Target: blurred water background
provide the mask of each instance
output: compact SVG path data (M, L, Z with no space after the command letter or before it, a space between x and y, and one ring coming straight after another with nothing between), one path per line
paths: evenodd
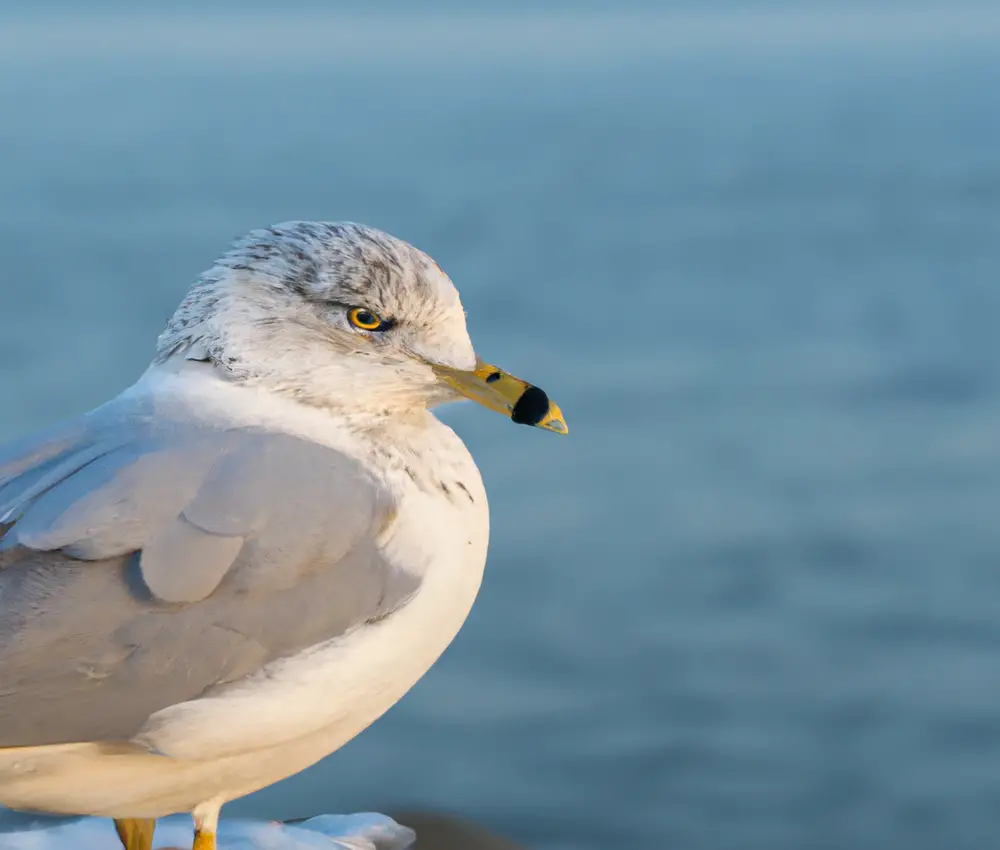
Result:
M619 848L706 850L957 850L995 845L1000 825L1000 9L995 3L535 4L255 4L0 3L0 439L101 403L140 374L159 330L195 276L244 230L291 218L353 219L382 227L430 251L460 286L479 352L547 388L564 408L573 431L562 440L462 406L444 412L473 449L492 499L493 542L482 596L459 639L415 690L367 733L309 772L226 808L229 814L281 817L401 806L456 811L544 850Z

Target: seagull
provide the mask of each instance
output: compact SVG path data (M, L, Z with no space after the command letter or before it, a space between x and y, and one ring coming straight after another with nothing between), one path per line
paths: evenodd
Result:
M456 287L429 255L384 232L355 223L289 222L248 233L198 279L161 334L153 361L134 385L88 413L0 448L0 804L13 809L112 818L125 850L151 850L155 819L181 812L194 816L194 850L214 850L220 806L303 770L351 740L397 702L437 660L464 623L482 581L489 533L487 498L480 473L461 439L431 412L440 404L468 398L519 423L566 434L564 415L544 391L476 357Z

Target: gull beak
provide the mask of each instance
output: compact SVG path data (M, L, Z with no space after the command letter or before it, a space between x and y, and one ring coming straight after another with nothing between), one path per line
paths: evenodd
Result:
M497 412L507 415L513 422L538 427L564 435L568 430L560 408L552 402L544 391L500 369L481 360L477 360L475 369L468 371L437 365L433 367L443 382L461 395Z

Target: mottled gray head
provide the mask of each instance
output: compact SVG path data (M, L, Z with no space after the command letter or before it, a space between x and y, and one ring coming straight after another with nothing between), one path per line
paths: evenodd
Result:
M212 360L234 380L255 383L292 395L310 404L388 415L420 409L461 396L468 396L521 422L565 431L560 415L541 391L476 359L457 290L437 264L423 252L384 232L353 223L291 222L252 232L234 245L194 286L159 339L157 362L177 357Z

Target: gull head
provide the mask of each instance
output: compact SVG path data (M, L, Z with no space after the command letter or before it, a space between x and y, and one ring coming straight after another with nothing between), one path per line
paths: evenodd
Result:
M248 233L198 279L158 340L157 363L179 358L211 361L227 378L295 396L301 402L371 419L406 416L445 402L467 397L516 421L564 434L567 430L560 409L538 388L478 358L468 334L464 310L453 282L427 254L384 232L355 223L289 222Z

